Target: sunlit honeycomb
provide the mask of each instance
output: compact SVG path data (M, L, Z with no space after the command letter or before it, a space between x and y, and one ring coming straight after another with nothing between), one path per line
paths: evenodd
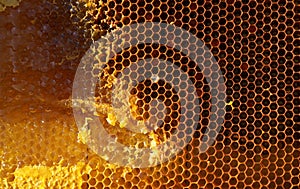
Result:
M280 0L217 0L205 1L183 0L74 0L66 1L44 0L16 1L12 4L6 4L0 0L0 137L0 188L83 188L231 188L288 188L299 189L300 167L299 85L299 6L296 1ZM180 104L178 95L170 83L162 80L145 80L134 87L130 92L130 112L137 121L159 122L157 129L149 125L146 133L136 134L123 128L122 124L115 121L116 116L109 111L113 79L127 67L143 59L157 58L169 61L187 73L196 88L201 108L199 123L190 143L178 154L168 161L155 167L143 168L120 167L109 163L90 150L85 141L88 133L77 129L73 116L71 101L72 86L75 73L81 59L91 44L109 32L117 28L134 23L141 23L146 21L163 22L183 28L201 39L213 54L225 78L227 95L225 120L214 144L204 153L199 152L200 141L207 127L210 114L210 89L201 71L196 64L183 53L163 45L147 44L132 46L108 60L105 73L99 77L106 82L97 87L97 104L100 108L99 116L110 135L117 135L120 143L142 147L155 145L166 140L174 130L179 129L178 139L189 135L189 115L180 115ZM185 116L187 125L183 128L178 128L179 116ZM124 75L138 74L138 69Z

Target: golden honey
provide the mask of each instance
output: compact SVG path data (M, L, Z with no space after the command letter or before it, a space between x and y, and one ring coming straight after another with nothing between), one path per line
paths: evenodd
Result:
M115 0L71 0L67 1L49 0L28 0L18 1L0 0L0 169L0 188L248 188L290 188L297 189L299 185L299 159L300 153L298 109L299 101L299 77L297 65L299 61L299 8L295 1L283 0L227 0L196 1L184 0ZM121 167L110 163L93 152L87 144L90 134L89 130L78 129L74 120L71 99L73 79L81 59L92 43L114 29L127 25L147 21L168 23L189 31L203 41L215 57L226 81L226 93L227 97L225 120L214 144L204 153L199 153L200 141L208 124L211 97L207 83L201 71L187 55L162 45L152 44L137 45L124 50L113 58L109 59L105 74L101 76L105 82L97 88L97 94L100 99L95 100L98 116L110 134L119 136L119 143L138 147L145 146L154 148L160 143L166 140L177 126L179 118L177 96L167 84L159 81L150 83L140 83L131 93L131 101L127 102L134 117L139 121L147 120L149 111L146 96L153 98L157 97L170 105L170 112L163 125L154 132L134 134L125 129L128 120L119 123L116 118L124 112L116 113L112 111L108 93L111 89L115 76L125 68L141 59L156 58L167 60L179 67L189 75L197 89L201 105L199 125L190 143L177 156L162 164L154 167L144 168ZM152 89L149 95L146 89Z

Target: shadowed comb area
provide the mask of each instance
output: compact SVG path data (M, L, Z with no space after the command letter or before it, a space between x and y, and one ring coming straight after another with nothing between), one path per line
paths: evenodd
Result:
M205 188L209 189L258 188L273 188L298 189L299 185L300 134L299 117L299 29L299 8L295 1L285 0L161 0L28 0L18 1L0 0L0 174L0 188L133 188ZM140 147L152 147L165 141L177 127L180 116L180 105L177 94L169 83L158 80L144 80L131 90L129 103L131 116L140 122L154 119L162 123L154 132L134 134L124 128L124 124L117 121L118 114L111 112L110 92L115 77L127 67L141 59L157 58L169 61L187 73L196 88L201 108L199 125L190 143L176 156L163 164L154 167L142 168L121 167L110 163L95 154L86 144L90 134L88 130L79 130L76 125L71 104L72 86L77 67L81 59L92 43L114 29L135 23L141 23L146 21L163 22L183 28L202 40L215 57L226 81L226 93L227 97L225 120L214 144L204 153L199 152L200 141L206 130L210 116L211 98L210 89L201 71L188 56L167 46L155 44L146 44L134 46L124 50L108 61L104 74L100 76L104 82L96 88L96 103L99 116L109 134L117 136L120 143ZM168 107L157 112L151 109L155 104L148 103L154 98L158 100L157 107L162 104ZM182 133L183 137L189 136L187 124ZM159 114L164 111L168 113L163 119Z

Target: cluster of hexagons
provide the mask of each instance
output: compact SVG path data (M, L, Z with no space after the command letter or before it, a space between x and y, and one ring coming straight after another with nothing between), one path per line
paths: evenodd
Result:
M296 115L298 111L294 107L300 103L295 97L300 92L295 90L298 85L297 80L299 76L295 73L298 54L295 39L298 35L296 23L295 4L291 1L206 1L145 1L129 0L127 1L110 1L106 4L108 8L107 13L119 26L148 21L165 22L184 28L204 41L216 58L226 79L227 93L228 94L226 120L215 144L204 154L199 154L197 147L201 136L205 131L209 116L210 99L209 88L206 84L200 70L185 55L161 45L141 45L124 51L109 63L110 69L120 72L125 67L141 59L152 58L156 57L170 61L188 73L190 77L194 79L194 84L198 87L202 110L199 129L194 135L194 139L188 147L172 161L153 169L158 171L165 170L164 176L157 178L152 175L147 175L154 187L227 188L271 188L275 187L290 188L296 187L299 183L299 174L297 170L299 153L299 133ZM140 119L148 117L147 110L147 96L156 97L156 85L146 81L138 85L137 89L132 92L138 96L137 104L142 107L139 112ZM165 97L169 95L165 87L161 91ZM131 187L138 186L131 183ZM164 120L167 126L169 121ZM168 130L169 126L162 129Z
M0 145L0 177L7 181L0 186L11 186L15 179L14 171L26 165L44 164L50 166L60 162L63 166L74 165L78 162L85 162L87 169L81 170L82 178L81 188L248 188L291 188L295 189L299 187L300 142L299 125L299 77L297 63L299 63L299 20L295 2L286 0L214 0L210 1L170 0L106 0L102 1L90 0L72 0L69 2L63 1L56 4L51 1L44 3L22 1L17 9L7 8L4 12L0 12L0 25L7 29L0 30L0 36L5 48L0 47L1 84L0 91L4 91L0 103ZM210 89L200 69L183 53L162 45L153 44L137 45L123 51L108 61L106 70L109 75L117 75L130 65L141 59L154 58L164 59L179 67L188 74L197 90L201 108L199 125L190 144L185 147L183 151L168 161L155 167L136 169L115 166L106 162L92 152L83 144L77 141L77 128L71 116L71 109L65 106L63 99L67 99L71 94L70 88L76 67L85 51L91 43L115 28L146 21L165 22L183 28L201 39L214 55L224 75L226 82L227 103L225 121L215 143L204 153L199 152L200 142L209 122L211 102ZM174 130L179 129L185 131L178 134L178 138L189 136L188 127L178 129L178 121L181 116L179 98L171 85L163 81L146 80L141 82L130 91L132 98L132 113L137 120L148 120L154 115L164 122L154 133L155 142L162 142L171 135ZM136 135L130 138L122 128L116 130L108 122L105 127L126 145L136 145L138 140L144 140L145 136ZM108 82L99 87L98 95L103 97L102 102L109 103L111 87L105 87ZM166 108L167 116L161 119L160 113L163 109L158 104L151 104L152 99L159 99ZM108 120L108 116L103 114L99 119ZM18 20L14 19L14 15L19 15ZM107 75L101 77L108 79ZM152 145L148 140L147 145Z

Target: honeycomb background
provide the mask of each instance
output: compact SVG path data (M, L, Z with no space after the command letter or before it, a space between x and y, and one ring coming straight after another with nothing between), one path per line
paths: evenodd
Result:
M80 188L290 188L299 189L299 161L300 157L299 108L299 6L296 1L266 0L251 1L247 0L238 1L232 0L223 1L151 0L142 1L134 0L115 1L77 0L63 1L39 0L22 0L17 7L6 7L0 14L0 96L0 188L33 188L36 181L43 177L45 183L44 188L71 188L76 180L80 180L75 185ZM197 90L201 104L201 120L191 142L184 150L171 160L159 166L141 169L114 166L94 154L80 139L70 105L73 79L79 62L91 43L115 28L134 23L147 21L165 22L187 30L201 39L214 55L224 75L226 82L227 103L225 121L215 143L204 153L199 153L199 142L209 120L210 99L209 88L196 64L179 52L160 45L148 44L133 47L122 52L108 62L107 72L112 76L140 59L154 57L168 60L178 66L190 76ZM164 120L164 126L155 133L156 140L161 140L177 125L176 96L169 85L163 82L151 83L146 81L137 86L131 93L136 96L135 103L137 119L147 119L147 99L157 96L166 104L171 104L173 109L168 110L170 116ZM25 167L33 169L41 166L53 175L40 176L36 179L18 175ZM60 173L68 172L58 179L52 169L57 169ZM128 145L134 145L136 141L132 139ZM101 118L108 119L106 111ZM76 174L73 169L79 170ZM104 94L100 89L99 94ZM184 136L188 133L182 132Z

